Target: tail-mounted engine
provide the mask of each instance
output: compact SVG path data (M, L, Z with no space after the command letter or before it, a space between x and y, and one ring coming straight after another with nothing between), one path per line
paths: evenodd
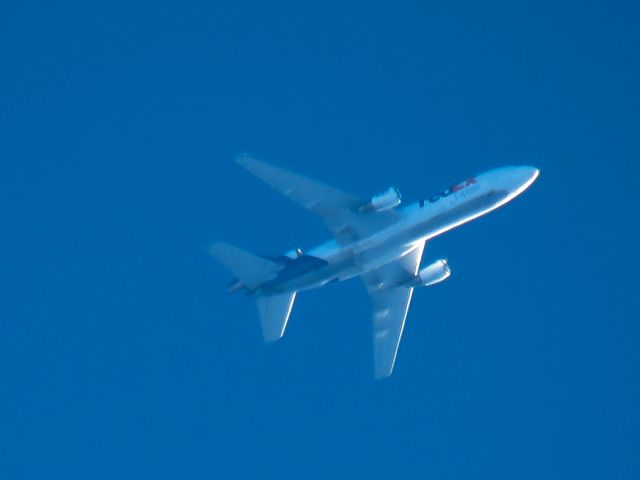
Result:
M411 286L417 287L418 286L431 286L441 282L449 278L451 274L451 270L446 259L441 259L420 270L411 283Z
M283 256L288 258L292 260L294 260L298 258L304 254L300 248L295 248L285 253Z
M370 202L359 208L360 212L381 211L389 210L398 206L401 204L401 195L399 189L392 187L386 191L373 197Z

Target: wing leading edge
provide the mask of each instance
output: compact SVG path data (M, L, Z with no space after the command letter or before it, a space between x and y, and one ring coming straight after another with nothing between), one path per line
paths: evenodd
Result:
M393 371L406 319L413 293L413 288L403 286L417 273L426 243L422 242L407 254L384 266L361 276L372 299L373 307L373 347L375 374L376 379L389 377Z

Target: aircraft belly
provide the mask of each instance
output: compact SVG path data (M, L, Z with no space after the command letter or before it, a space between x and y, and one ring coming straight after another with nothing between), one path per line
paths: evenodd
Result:
M364 272L376 269L396 259L405 255L414 248L417 243L423 242L472 220L500 205L501 201L508 192L492 191L471 199L452 208L448 206L440 211L431 211L428 215L417 216L360 242L352 247L354 261Z
M343 281L381 267L405 255L415 247L416 243L423 242L474 219L499 205L506 192L492 191L468 200L463 203L434 211L425 211L423 215L416 216L350 245L340 246L331 242L317 248L318 256L305 255L307 259L312 259L318 263L299 271L293 268L263 287L264 292L283 292L308 290L320 287L331 281L338 280Z
M389 235L380 238L378 242L373 243L366 249L369 256L392 254L397 253L397 250L409 247L418 242L427 241L437 236L472 220L500 206L502 201L508 193L504 191L491 191L477 196L457 205L448 205L437 210L425 211L424 215L417 215L410 221L403 224L397 229L389 229Z

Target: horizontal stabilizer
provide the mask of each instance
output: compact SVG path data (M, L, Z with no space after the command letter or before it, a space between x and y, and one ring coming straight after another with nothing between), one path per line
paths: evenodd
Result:
M209 253L235 276L249 289L254 289L265 282L274 278L283 267L283 265L266 259L244 251L236 247L223 243L215 243L209 248Z
M262 328L263 336L265 342L273 342L280 339L284 335L287 324L296 296L296 292L273 295L261 295L257 297L258 308Z

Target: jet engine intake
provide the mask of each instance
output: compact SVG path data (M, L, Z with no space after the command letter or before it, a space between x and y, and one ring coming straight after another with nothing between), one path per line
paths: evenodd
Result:
M441 259L420 270L418 274L414 279L411 286L431 286L441 282L449 278L451 274L451 270L446 259Z
M360 208L360 211L382 211L389 210L398 206L401 204L401 195L399 190L394 187L390 187L388 190L373 197L369 203Z

